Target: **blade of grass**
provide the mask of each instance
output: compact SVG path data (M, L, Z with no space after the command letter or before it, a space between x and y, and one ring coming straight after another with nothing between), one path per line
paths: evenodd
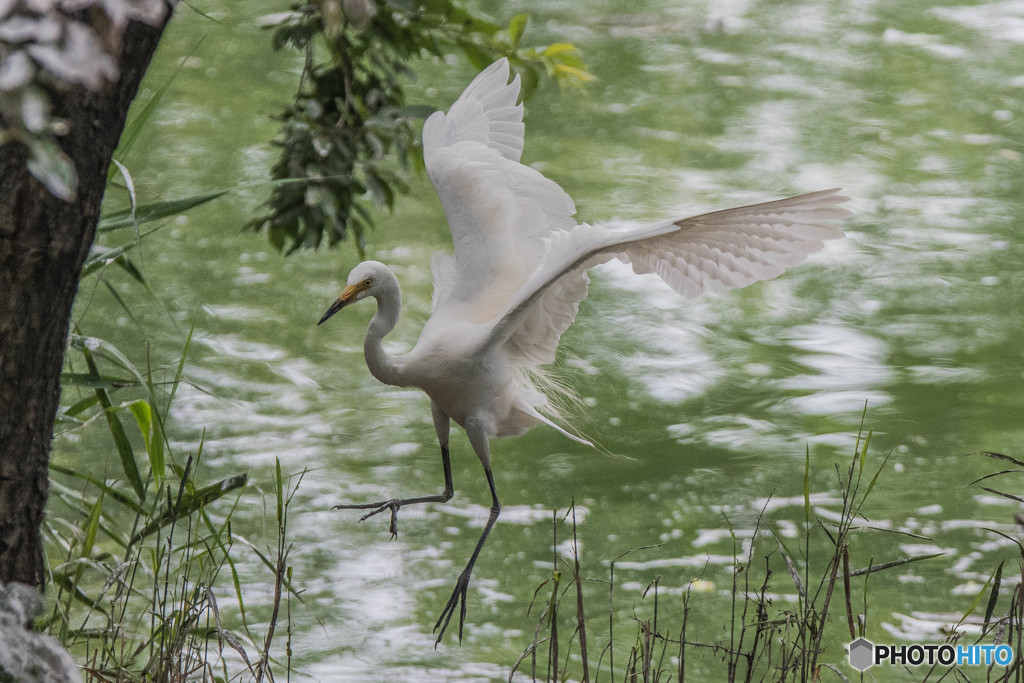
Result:
M182 377L185 363L190 347L197 321L194 317L187 335L170 389L167 402L164 409L165 414L169 411L178 387Z
M809 445L805 445L805 468L803 482L804 510L805 514L805 522L806 528L810 528L810 515L811 509L809 492L810 482L810 464Z
M139 135L149 121L165 95L169 87L176 79L180 73L188 57L192 56L204 39L202 37L193 47L189 54L180 60L175 70L158 88L153 95L131 120L127 124L121 137L114 155L117 160L124 161L133 147ZM108 174L108 180L113 177L113 168Z
M979 592L974 598L963 614L959 621L953 629L954 630L958 629L973 612L980 603L984 595L988 592L996 577L997 573L1001 576L1002 562L1000 564L986 582Z
M103 495L108 496L131 510L135 513L141 515L146 515L145 509L138 503L133 500L128 496L100 480L86 474L58 464L51 461L49 464L49 470L77 478L87 482L100 490Z
M83 266L80 277L82 279L96 271L101 269L123 257L127 252L136 247L138 243L135 240L116 247L111 248L94 244ZM133 272L129 269L129 273Z
M862 454L866 455L867 447L866 443L863 452L860 448L860 443L863 432L868 404L867 399L865 401L859 428L855 445L855 456L860 457L860 472L858 476L862 475L865 459Z
M259 549L249 540L239 535L234 535L234 538L248 547L255 553L260 560L272 573L277 571L277 563ZM295 597L301 599L301 595L299 591L293 587L291 583L286 579L282 585Z
M144 326L134 313L120 294L106 278L100 275L99 280L106 288L113 298L121 307L133 322L140 330L145 330Z
M135 241L139 242L139 224L137 218L137 196L134 181L126 166L115 158L112 161L113 166L117 168L124 180L129 194L130 206L130 214L135 231Z
M861 508L876 484L881 473L884 469L893 452L891 451L886 454L878 469L872 478L867 488L853 512L851 518L859 516ZM869 432L868 438L870 438L871 432Z
M851 572L849 576L855 577L871 573L876 573L883 570L897 567L912 563L931 559L945 555L946 553L940 552L911 557L878 564L874 564Z
M284 507L283 480L280 461L280 459L275 457L276 467L275 485L276 489L276 506L277 520L279 524L283 522Z
M179 519L186 517L200 508L245 485L248 479L248 474L241 474L220 481L192 492L187 491L183 492L178 503L169 507L165 503L159 514L132 537L130 541L133 545L149 535Z
M996 534L1014 543L1018 548L1021 555L1022 560L1024 560L1024 545L1017 539L1012 537L1007 534L996 529L985 527L981 527L987 531Z
M1018 474L1024 471L1021 469L1009 469L1007 470L1003 470L985 475L971 482L967 486L972 486L988 479L1010 474Z
M139 472L131 444L117 415L117 409L113 407L106 390L97 388L95 391L115 444L126 477L141 502L145 501L145 488ZM99 374L89 347L82 345L82 352L91 374Z
M164 439L159 420L148 401L144 399L139 399L121 406L128 408L135 418L143 438L154 479L154 483L157 488L161 486L165 469L164 452Z
M133 216L132 211L128 210L119 211L104 217L98 223L97 232L109 232L121 229L132 227L156 220L175 216L195 207L216 199L231 191L230 189L223 189L173 200L161 201L140 205Z
M60 572L56 572L51 576L55 585L71 594L72 598L89 608L97 610L106 614L102 605L78 588L74 586L70 577Z
M982 630L983 633L987 632L990 621L996 605L1001 584L1001 578L1003 567L1005 560L1000 562L996 569L989 601L986 607L984 622Z
M975 454L999 460L1003 460L1011 462L1020 467L1024 467L1024 462L1011 456L995 452L983 451Z
M110 375L87 373L76 373L66 372L61 374L61 383L68 385L79 386L90 389L95 389L99 388L107 390L137 386L137 382L132 379ZM64 411L66 415L74 415L96 403L98 399L93 396L88 399L79 402Z
M77 402L64 411L64 415L71 416L75 416L86 410L96 404L99 399L95 395L91 395Z
M983 490L992 494L1022 503L1024 503L1024 497L1022 497L1017 495L999 491L988 487L979 487Z
M87 363L90 367L90 373L99 374L92 359L92 354L95 353L118 365L132 374L141 386L145 386L146 382L139 370L111 343L103 339L77 334L70 334L69 339L70 344L82 350L83 355L87 354Z

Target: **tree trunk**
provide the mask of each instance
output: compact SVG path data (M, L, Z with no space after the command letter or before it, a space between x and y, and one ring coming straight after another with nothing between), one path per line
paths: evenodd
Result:
M123 36L118 79L95 93L77 85L53 97L54 115L68 120L70 131L60 142L78 173L77 199L71 204L55 197L25 169L27 151L19 142L0 146L0 583L15 581L43 587L44 569L41 530L48 488L48 460L60 394L60 376L68 336L69 322L83 264L93 242L109 165L123 129L128 110L173 9L157 27L131 22Z

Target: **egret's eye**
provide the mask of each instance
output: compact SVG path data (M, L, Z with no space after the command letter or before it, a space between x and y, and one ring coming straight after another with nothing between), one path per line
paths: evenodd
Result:
M364 286L368 287L372 284L373 280L372 278L368 278L363 282Z

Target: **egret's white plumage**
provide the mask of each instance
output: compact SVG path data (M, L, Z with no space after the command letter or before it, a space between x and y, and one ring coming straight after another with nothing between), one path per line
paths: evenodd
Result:
M364 345L367 364L376 378L388 384L419 387L429 395L442 452L446 484L445 494L354 506L372 510L367 516L391 509L393 534L398 507L407 503L448 500L453 495L447 449L450 419L463 426L485 469L493 500L489 522L438 623L442 634L461 599L460 639L466 592L473 563L500 508L491 477L488 438L520 434L539 423L549 424L571 438L582 442L543 414L548 401L536 379L543 365L553 362L560 337L574 319L588 288L587 268L616 258L631 265L635 273L655 273L684 297L731 289L776 276L823 247L823 241L844 236L830 221L851 215L837 205L847 200L834 189L623 230L576 223L574 201L554 182L520 162L524 136L518 75L509 83L509 64L503 58L478 75L447 113L436 112L424 122L423 143L427 172L439 195L452 234L454 253L433 258L434 297L432 314L411 353L395 358L383 350L382 339L397 323L401 305L398 281L385 265L372 261L359 264L350 274L347 288L320 322L347 304L372 295L379 307L370 324Z

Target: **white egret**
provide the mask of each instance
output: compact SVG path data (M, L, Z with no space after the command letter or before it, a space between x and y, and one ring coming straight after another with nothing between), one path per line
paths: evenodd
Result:
M412 351L400 357L385 352L381 341L396 326L402 306L397 277L381 262L363 261L350 272L345 290L320 319L320 324L349 304L371 297L378 302L364 341L365 360L373 376L385 384L422 389L429 397L442 458L445 487L441 494L336 507L371 510L362 519L389 510L391 535L397 535L397 511L407 504L450 501L454 493L448 449L451 420L463 427L484 471L492 499L489 517L476 546L434 628L439 643L455 611L460 608L459 637L461 641L472 567L501 509L490 465L489 438L519 435L542 422L581 443L589 443L555 423L538 371L553 361L560 336L572 322L588 288L587 268L616 258L631 265L636 273L655 273L685 298L707 291L720 292L776 276L823 247L823 240L841 238L844 232L826 222L851 215L837 205L847 200L834 189L622 230L576 223L574 201L554 182L520 162L524 138L519 75L509 82L509 64L503 58L479 74L446 113L436 112L426 120L422 133L426 170L439 195L454 241L454 255L437 255L433 261L433 311Z

